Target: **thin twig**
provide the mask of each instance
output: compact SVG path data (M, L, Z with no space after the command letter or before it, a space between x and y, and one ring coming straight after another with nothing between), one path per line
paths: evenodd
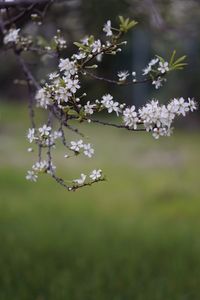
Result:
M95 79L109 83L118 85L119 86L124 86L136 84L143 84L151 81L151 79L150 78L142 80L130 81L126 81L122 82L115 80L110 79L98 76L93 73L88 71L84 69L84 73L83 71L82 74L86 73L86 74Z
M107 126L111 126L117 128L126 129L130 131L146 131L145 128L138 128L136 129L127 127L127 126L115 124L116 123L111 123L107 122L94 119L90 119L92 123L96 123ZM141 125L140 123L139 125Z

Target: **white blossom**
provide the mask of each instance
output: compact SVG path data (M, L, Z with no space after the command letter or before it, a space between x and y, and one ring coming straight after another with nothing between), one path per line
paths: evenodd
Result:
M159 71L163 74L169 71L169 63L167 62L161 62L160 60L158 70Z
M35 129L33 128L29 128L28 132L27 137L30 143L32 143L35 138Z
M67 79L66 83L66 87L70 90L71 93L75 94L78 89L80 89L79 81L80 80L76 79L71 80L73 79Z
M37 162L32 166L32 169L36 172L45 172L47 170L48 166L48 162L45 160Z
M156 64L160 61L159 60L158 58L155 58L151 60L148 64L144 70L143 68L143 75L147 75L152 71L152 67L156 66L154 65Z
M81 40L81 41L83 45L88 45L89 43L89 37L87 36L82 39Z
M107 94L103 96L101 102L105 107L107 107L112 99L113 99L113 96L109 95L111 94Z
M155 88L158 89L162 86L164 81L166 81L166 79L159 76L157 79L153 80L152 84L155 85Z
M171 128L162 127L160 128L154 128L153 131L152 135L155 139L159 139L160 136L170 136L172 131Z
M96 170L94 170L90 173L89 177L94 181L95 181L101 178L102 174L102 170L100 169Z
M197 109L197 105L195 101L193 100L195 99L192 99L188 98L188 105L191 112L192 110L192 112Z
M90 104L90 102L89 100L85 106L84 105L84 110L86 114L92 115L94 113L94 109L96 105L94 104Z
M58 48L63 49L67 48L66 41L64 38L58 35L56 35L55 37L54 35L54 40Z
M58 88L55 92L54 99L58 102L56 103L61 104L63 102L67 103L69 99L72 95L66 87L62 87L62 86Z
M151 67L158 63L159 61L159 59L157 58L152 59L149 63L149 67L150 65Z
M39 132L41 136L49 136L52 129L51 127L46 125L45 123L43 126L38 129Z
M62 132L60 131L54 131L53 133L53 137L52 135L53 139L57 139L61 137L62 136Z
M88 143L89 144L84 144L83 146L84 150L83 153L90 158L91 158L94 153L94 149L90 146L92 145Z
M117 102L115 102L111 100L107 105L106 108L108 109L108 113L112 113L113 111L116 112L117 116L118 116L121 111L120 106L119 108L119 103Z
M125 81L129 75L129 72L127 71L121 71L119 72L118 72L117 76L119 77L119 81Z
M84 144L83 146L83 141L81 140L76 141L78 142L74 141L71 141L71 143L70 141L71 145L70 149L74 151L79 152L82 147L83 149Z
M84 59L86 56L87 55L83 52L79 52L78 54L74 54L72 58L78 60Z
M178 99L175 98L172 102L176 109L177 114L180 115L182 114L184 116L187 114L185 113L189 111L189 104L187 101L186 103L183 97L182 97Z
M112 99L114 98L109 94L106 95L105 94L102 98L101 103L106 109L107 107L108 113L112 113L113 111L116 112L117 116L118 116L121 111L121 107L120 109L119 104L118 102L114 102Z
M38 175L33 171L32 170L28 170L27 172L26 179L32 181L32 182L36 182L38 177Z
M103 29L103 30L106 34L106 36L112 36L113 34L111 28L111 22L109 19L104 26Z
M86 175L82 173L81 176L81 178L73 180L73 182L79 185L83 185L85 181L87 176Z
M4 37L4 44L7 44L11 42L13 43L17 43L19 39L19 33L20 29L10 29L6 35Z
M77 71L77 69L74 62L69 60L68 58L64 59L60 59L59 67L60 71L64 71L64 73L66 77L70 77L70 76L75 74Z
M134 105L129 108L126 108L123 112L123 119L125 126L129 126L127 127L131 128L137 129L137 123L139 119L138 118L136 110L135 112L135 107Z
M43 88L42 88L38 90L35 97L36 99L37 105L43 108L47 109L48 105L52 104L51 103L51 98L50 100L51 95Z
M93 53L97 52L98 54L101 50L101 41L99 40L97 40L93 42L91 46L92 50Z
M153 68L149 65L144 69L143 70L143 75L146 75L150 73L152 69Z
M52 80L56 79L59 75L55 72L49 74L49 79Z

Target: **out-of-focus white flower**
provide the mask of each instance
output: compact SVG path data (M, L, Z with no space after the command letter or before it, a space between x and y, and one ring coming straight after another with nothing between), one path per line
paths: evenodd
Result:
M32 181L32 182L36 182L38 177L38 176L34 171L30 170L28 171L27 172L26 179Z
M32 169L36 172L45 172L47 170L48 166L48 162L45 160L37 162L32 166Z
M79 185L83 185L85 181L87 176L86 175L82 173L80 178L78 179L74 179L73 182Z
M19 39L19 33L20 29L10 29L6 35L4 37L4 44L7 44L11 42L13 43L17 43Z
M57 139L61 137L62 136L62 132L60 131L54 131L53 134L53 139Z
M59 75L55 72L49 74L49 79L52 80L56 79Z
M94 53L96 53L97 52L98 54L101 50L101 41L100 40L96 40L96 42L95 40L91 46L93 54Z
M86 56L87 55L83 52L79 52L78 54L74 54L73 57L73 59L80 60L85 58Z
M35 129L33 128L29 128L28 132L27 137L30 143L32 143L35 138Z
M195 99L188 98L188 105L191 112L192 110L192 112L197 109L197 103L193 100Z
M43 108L47 109L48 105L52 104L51 103L51 98L50 98L51 96L49 92L48 92L43 88L42 88L38 90L35 97L36 99L37 105Z
M112 36L113 34L111 28L111 22L109 19L104 26L103 29L103 30L106 34L106 36Z
M159 59L157 58L152 59L149 63L149 67L150 65L151 67L158 63L159 61Z
M119 81L125 81L129 75L129 72L127 71L121 71L119 72L118 72L117 76L119 77Z
M81 40L81 41L83 45L88 45L89 41L89 37L87 36L82 39Z
M54 40L58 48L63 49L67 48L66 40L62 37L60 35L56 35L55 37L54 35Z
M143 75L146 75L150 73L152 69L150 65L149 65L144 69L143 70Z
M91 158L94 153L94 150L91 146L91 144L84 144L83 149L84 147L84 149L83 153L90 158Z
M157 79L153 80L152 84L154 85L156 89L159 89L163 84L164 81L165 83L166 79L159 76Z

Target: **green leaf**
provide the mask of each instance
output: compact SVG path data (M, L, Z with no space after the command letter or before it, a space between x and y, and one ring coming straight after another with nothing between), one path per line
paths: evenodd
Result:
M139 23L134 20L130 20L129 18L124 19L124 17L123 16L119 16L120 24L119 23L120 27L120 31L122 32L126 32L130 29L132 28L137 24Z
M170 63L171 66L173 64L176 53L176 50L174 50L171 56Z
M67 113L69 116L79 116L79 114L77 113L78 112L72 109L69 109Z

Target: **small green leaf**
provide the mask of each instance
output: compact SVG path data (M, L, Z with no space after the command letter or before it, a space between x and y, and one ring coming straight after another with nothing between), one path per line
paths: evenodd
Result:
M77 116L78 118L79 114L77 113L78 112L72 109L69 109L67 113L69 116Z
M174 50L171 57L170 61L170 65L172 65L173 64L176 53L176 50Z

